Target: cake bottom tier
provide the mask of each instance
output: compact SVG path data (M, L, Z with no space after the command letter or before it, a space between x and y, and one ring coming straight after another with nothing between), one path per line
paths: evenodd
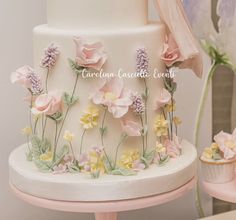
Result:
M183 155L175 159L171 159L168 163L161 167L154 165L134 176L121 176L105 175L98 179L91 179L89 175L83 174L57 174L43 173L39 172L33 163L26 161L25 155L26 149L25 145L20 146L12 152L9 159L10 175L10 183L14 185L16 188L25 193L42 198L63 201L105 201L133 199L156 195L174 190L180 187L192 179L196 173L196 162L197 154L195 148L191 144L186 141L182 141Z

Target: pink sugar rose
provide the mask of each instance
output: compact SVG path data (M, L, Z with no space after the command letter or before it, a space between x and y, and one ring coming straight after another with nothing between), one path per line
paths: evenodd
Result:
M236 155L236 129L235 129L232 135L224 132L222 131L214 137L215 142L219 145L220 150L224 153L224 157L226 160L233 159Z
M183 61L181 57L181 55L178 46L175 41L171 33L168 38L166 40L161 57L161 58L168 67L172 66L174 64L179 61Z
M18 83L23 87L29 89L31 88L31 83L29 78L28 77L29 74L33 72L33 69L29 66L24 66L18 69L14 72L11 75L11 82L14 83Z
M103 45L101 44L103 43L98 42L90 44L86 42L83 38L79 37L75 37L74 40L74 41L76 45L76 63L80 66L94 69L98 71L101 70L107 59L108 58Z
M142 126L138 123L134 121L130 120L122 120L121 123L123 132L127 134L128 136L133 137L141 136L141 132Z
M103 80L96 90L90 97L92 100L94 104L107 106L110 113L112 113L114 118L120 118L124 116L128 111L129 110L129 106L132 105L133 101L131 99L131 91L125 88L124 87L124 83L122 79L116 78L112 78L104 80Z
M158 95L158 97L155 103L155 110L161 110L159 109L165 106L165 105L169 103L171 99L171 95L168 90L167 90L164 88L163 88Z
M182 149L181 142L180 138L175 135L173 136L173 140L166 139L164 142L164 146L166 147L167 151L167 153L170 157L175 158L181 155Z
M62 110L62 95L60 92L56 91L52 91L47 94L43 94L39 96L36 98L34 107L32 109L32 113L37 115L38 114L45 114L50 116L58 112L61 112Z

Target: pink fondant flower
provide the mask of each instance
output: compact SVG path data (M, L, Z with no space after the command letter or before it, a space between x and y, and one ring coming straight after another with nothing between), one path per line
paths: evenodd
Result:
M120 118L124 116L128 111L129 110L129 106L132 105L131 94L130 90L124 88L124 83L122 79L116 78L112 78L110 79L104 80L98 88L91 96L92 101L96 104L100 104L108 107L108 111L113 114L114 118Z
M166 30L168 38L168 47L165 45L163 57L166 64L171 65L181 60L180 68L188 68L193 70L198 77L201 77L203 72L203 65L202 58L200 52L200 47L198 43L194 37L185 13L184 10L183 5L181 0L169 0L171 1L163 0L155 0L157 7L158 13L162 21L166 26Z
M163 88L158 95L157 100L155 102L155 110L161 110L159 109L165 106L165 105L169 103L171 99L171 95L168 90L167 90L164 88Z
M228 160L234 158L236 155L236 129L235 129L232 135L224 132L222 131L214 137L215 142L219 145L220 150L224 153L224 158Z
M60 164L57 166L53 167L53 174L60 174L68 172L67 165L65 164Z
M34 107L32 109L32 113L35 114L43 114L43 113L50 116L58 112L61 112L62 110L62 95L60 92L56 91L52 91L47 94L43 94L39 96L36 98Z
M40 76L37 74L35 72L30 66L23 66L11 74L11 82L14 83L18 83L23 87L29 90L32 94L33 95L37 95L41 94L43 90Z
M164 146L166 147L167 151L167 153L170 157L175 158L181 155L182 149L181 145L181 141L180 138L175 135L173 136L173 140L166 139L164 142Z
M163 51L161 57L161 58L169 68L171 66L173 65L177 62L182 60L180 52L178 46L175 41L172 34L169 34L169 37L166 38L166 41L164 45Z
M14 72L11 75L11 82L14 83L18 83L25 88L30 89L31 87L31 83L29 77L28 79L28 75L32 72L33 72L33 69L29 66L24 66L18 69Z
M90 44L86 42L83 38L79 37L75 37L74 40L74 41L76 45L76 63L80 66L94 69L100 71L103 66L105 63L107 59L107 55L102 44L103 43L98 42Z
M78 158L79 166L84 167L87 163L88 165L89 159L88 154L84 153L80 155L79 156L79 160Z
M133 170L136 171L140 171L145 169L146 168L145 164L140 161L141 160L136 160L135 162L134 160L133 166Z
M127 134L128 136L133 137L141 136L141 132L142 126L138 123L134 121L130 120L127 120L125 119L121 121L122 128L123 132Z

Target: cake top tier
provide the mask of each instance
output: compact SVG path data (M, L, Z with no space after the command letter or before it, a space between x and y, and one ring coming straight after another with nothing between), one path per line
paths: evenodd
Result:
M47 0L47 7L48 25L57 28L67 29L90 28L125 28L141 26L146 24L148 19L148 0Z

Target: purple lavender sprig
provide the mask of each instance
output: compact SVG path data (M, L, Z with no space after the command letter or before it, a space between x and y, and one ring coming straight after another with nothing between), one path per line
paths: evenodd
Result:
M147 49L145 48L140 48L138 49L137 50L136 65L136 69L137 73L148 73L149 63L149 58L147 53Z
M49 68L47 69L54 67L59 56L60 52L57 46L53 43L51 43L44 51L44 56L42 58L41 63L41 67L45 68Z
M141 96L137 94L132 94L131 97L131 99L133 102L131 106L131 107L132 110L135 114L140 115L144 114L145 110L145 105Z
M27 75L27 79L30 81L31 85L31 91L33 95L39 95L43 92L42 83L40 76L33 71L33 68Z

